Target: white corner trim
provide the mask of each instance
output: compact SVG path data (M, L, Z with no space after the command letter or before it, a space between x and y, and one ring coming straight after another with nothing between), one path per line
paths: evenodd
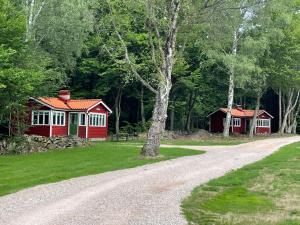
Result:
M112 111L101 99L100 101L89 108L87 109L87 113L88 112L93 108L100 104L102 104L110 113L111 115Z

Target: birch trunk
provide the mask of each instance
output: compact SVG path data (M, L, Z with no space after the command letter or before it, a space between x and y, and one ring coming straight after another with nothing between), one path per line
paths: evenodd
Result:
M292 103L293 99L294 92L291 90L289 94L288 101L288 105L287 105L285 113L283 118L282 125L280 129L280 134L283 134L286 128L287 124L288 116L289 116L291 112L296 106L298 102L299 96L299 91L298 91L294 101L294 104Z
M296 134L297 124L298 124L297 121L300 111L300 103L298 103L298 106L296 112L294 114L292 124L291 124L289 129L290 131L290 133Z
M227 111L225 124L223 134L224 137L229 137L230 124L231 120L231 113L233 105L234 95L234 88L235 84L234 82L235 76L234 65L231 65L229 79L229 83L228 98ZM233 36L233 42L232 53L235 57L237 53L237 32L235 29Z
M28 1L27 2L28 11L29 15L28 16L28 20L26 26L26 38L25 40L26 42L30 40L31 36L31 32L33 20L33 16L35 4L35 0L31 0L30 5Z
M257 116L259 111L260 105L260 100L261 96L259 94L257 97L256 106L254 114L250 128L249 137L252 138L254 137L254 133L256 133L257 120Z
M158 93L155 98L155 104L152 116L152 122L149 130L148 133L146 142L143 147L141 153L144 156L149 157L153 157L159 155L159 151L160 143L161 136L165 129L165 127L167 116L168 102L169 98L169 94L171 87L171 83L168 85L160 88Z
M282 91L280 87L279 89L279 93L278 91L279 98L278 102L279 106L279 129L281 127L282 123Z

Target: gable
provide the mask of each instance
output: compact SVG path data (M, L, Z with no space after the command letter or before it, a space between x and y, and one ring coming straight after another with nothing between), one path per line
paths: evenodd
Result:
M265 111L264 111L258 115L258 118L263 119L267 119L274 118L272 116Z
M86 111L88 112L99 112L103 113L105 112L112 113L112 111L102 102L99 103L94 106L93 106Z

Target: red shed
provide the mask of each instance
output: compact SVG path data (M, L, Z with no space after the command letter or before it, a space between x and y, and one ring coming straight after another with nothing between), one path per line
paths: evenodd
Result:
M83 138L96 139L106 139L108 135L108 116L113 112L101 99L70 99L70 91L66 90L61 90L57 98L49 97L31 98L28 104L30 111L30 126L26 133L51 137L54 136L59 136L74 135Z
M240 107L232 108L232 114L231 127L230 132L235 133L247 133L250 129L250 125L252 121L254 114L255 110L247 110ZM223 132L225 120L226 120L226 116L228 109L226 108L221 108L208 115L209 119L209 131L217 133L219 132ZM271 120L274 117L267 112L268 111L263 110L259 110L257 117L257 123L255 131L256 134L271 134Z

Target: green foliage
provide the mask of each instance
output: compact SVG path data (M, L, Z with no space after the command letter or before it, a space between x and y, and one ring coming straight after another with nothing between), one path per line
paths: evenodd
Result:
M76 58L80 56L85 41L89 33L93 28L93 13L89 8L91 4L87 1L69 0L52 0L45 3L37 20L34 29L34 45L37 45L50 54L56 65L61 66L67 69L71 69L74 67Z

